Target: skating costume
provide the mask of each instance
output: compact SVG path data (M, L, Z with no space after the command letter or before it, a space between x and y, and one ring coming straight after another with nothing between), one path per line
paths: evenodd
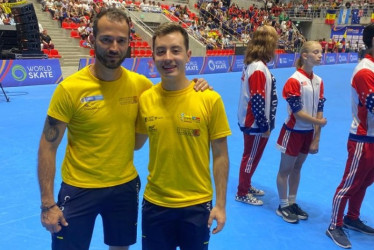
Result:
M268 140L268 138L262 137L262 133L273 130L274 128L277 104L276 83L275 79L272 75L264 62L260 61L255 61L248 65L243 69L241 89L238 112L238 123L244 137L244 150L240 167L238 191L238 196L243 196L247 194L248 190L251 186L251 179L258 165Z

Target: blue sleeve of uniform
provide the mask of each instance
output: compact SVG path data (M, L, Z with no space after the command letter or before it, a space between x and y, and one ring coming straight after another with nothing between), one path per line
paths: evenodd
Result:
M301 97L299 96L292 96L287 98L286 99L286 100L288 103L293 113L296 113L300 111L301 109L302 111L303 105L301 101Z
M323 112L324 106L324 104L326 100L326 98L320 98L319 100L318 107L317 111L319 112Z
M252 96L251 103L251 108L256 121L257 126L258 126L261 132L265 132L269 130L269 124L265 114L265 98L259 94L256 94Z
M366 107L370 113L374 114L374 93L372 93L368 95L366 99Z

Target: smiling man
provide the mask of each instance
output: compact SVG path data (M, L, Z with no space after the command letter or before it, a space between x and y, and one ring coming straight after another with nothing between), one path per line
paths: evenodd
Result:
M227 180L229 163L226 137L231 134L221 97L214 91L197 92L193 90L193 83L186 78L185 67L191 56L189 48L188 35L182 27L173 23L165 23L156 30L153 36L153 58L156 66L161 76L161 82L144 93L139 100L140 122L143 127L140 131L149 136L150 153L148 182L144 194L144 199L142 207L142 244L144 250L174 249L178 246L182 249L190 249L199 250L208 249L210 230L213 220L217 220L217 227L212 230L213 234L218 233L224 227L226 216L225 212ZM213 191L210 170L210 144L212 148L213 162L213 172L216 194L215 206L212 205Z
M94 64L84 68L67 78L57 86L50 103L39 148L38 159L38 173L41 195L41 223L52 235L52 249L87 250L89 247L97 215L101 215L103 221L104 241L111 250L124 250L136 242L138 207L138 195L140 183L133 161L136 133L136 122L138 111L138 100L141 93L153 85L146 77L127 70L121 66L129 46L129 22L125 13L117 9L110 9L99 12L93 25L94 43L96 59ZM54 180L56 169L56 152L67 127L68 141L64 160L62 164L62 182L56 204L54 198Z

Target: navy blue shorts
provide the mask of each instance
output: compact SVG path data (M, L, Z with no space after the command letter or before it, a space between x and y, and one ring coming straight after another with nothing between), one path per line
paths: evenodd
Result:
M134 244L137 236L138 200L140 185L139 176L127 183L116 186L105 188L78 188L62 182L57 204L63 212L65 218L69 225L63 228L60 232L52 234L52 250L80 250L89 249L95 222L97 215L101 215L103 223L104 239L104 243L110 246L128 246Z
M169 208L158 206L143 199L142 210L142 250L175 250L178 246L183 250L207 250L210 237L210 231L208 227L208 221L212 205L212 201L205 203L183 208Z

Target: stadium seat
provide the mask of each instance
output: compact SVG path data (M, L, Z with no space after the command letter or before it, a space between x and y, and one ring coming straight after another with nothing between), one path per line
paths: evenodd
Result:
M49 55L50 58L61 58L61 56L58 51L57 49L51 49Z
M95 50L94 49L90 49L89 53L91 57L95 57Z
M140 50L140 55L138 56L143 57L145 57L146 53L146 51L144 50Z
M145 48L149 47L148 43L145 41L143 41L141 45L141 47Z
M139 57L140 55L140 53L138 49L134 49L134 52L133 57Z
M62 22L62 28L67 29L71 29L70 24L71 23L66 22Z
M43 53L47 55L49 55L50 51L47 49L42 49Z
M76 30L71 30L70 35L72 38L81 38L78 31Z
M145 55L147 57L152 57L152 50L148 49L147 48Z

